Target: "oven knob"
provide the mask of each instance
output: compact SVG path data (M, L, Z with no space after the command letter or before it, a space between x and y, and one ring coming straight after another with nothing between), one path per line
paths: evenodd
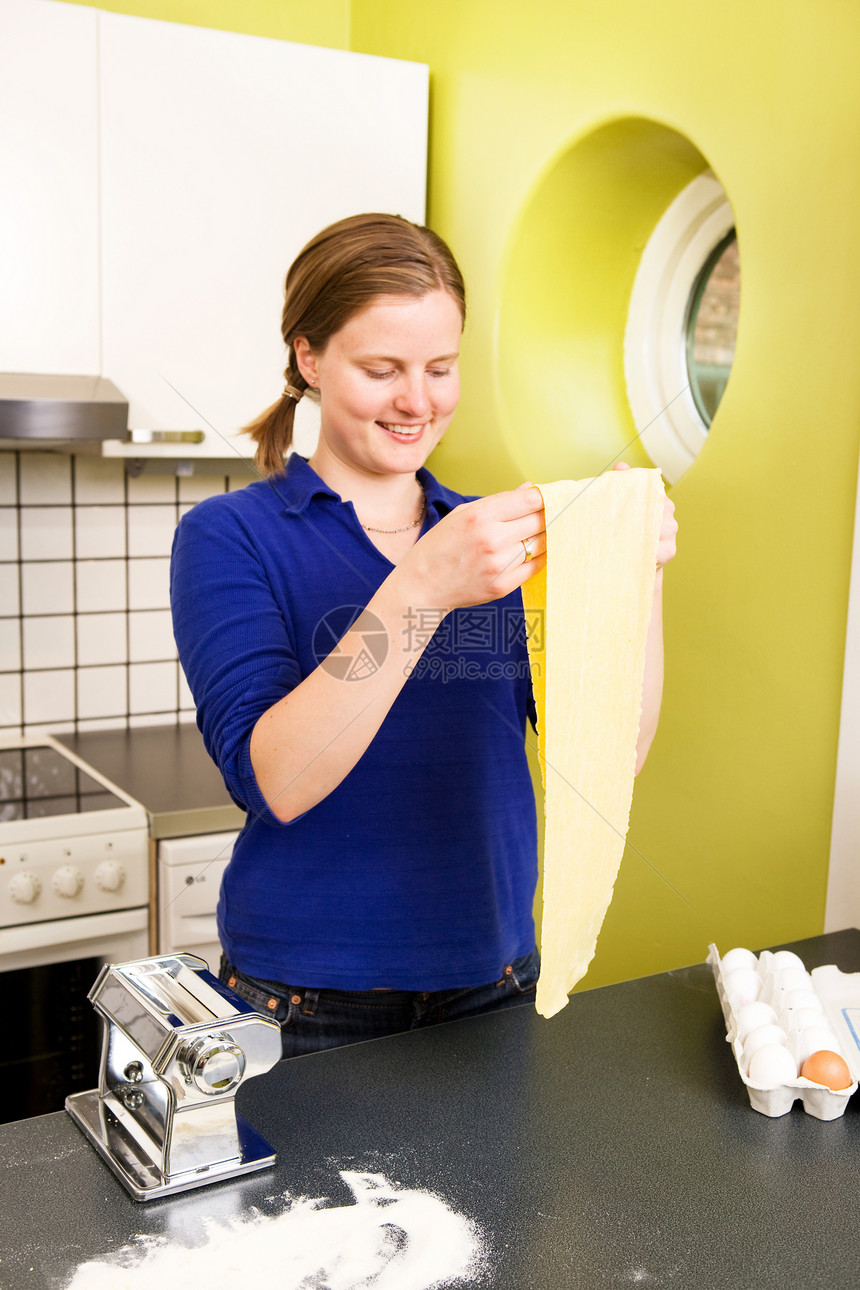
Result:
M98 888L106 892L115 892L121 888L125 880L126 875L123 866L113 860L107 860L100 863L95 872L94 879Z
M63 897L72 898L78 894L84 884L84 877L80 870L72 865L65 865L56 871L52 878L52 887L55 893Z
M28 872L16 874L12 879L9 885L9 889L12 900L17 903L26 904L32 903L40 893L42 884L37 875L33 873Z

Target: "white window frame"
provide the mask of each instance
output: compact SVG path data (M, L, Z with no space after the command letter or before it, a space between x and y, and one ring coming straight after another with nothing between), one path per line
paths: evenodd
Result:
M669 482L675 482L686 471L706 441L708 430L701 417L690 392L686 353L686 331L690 303L696 282L711 253L735 224L734 213L719 179L708 169L686 186L665 211L644 249L632 291L624 340L624 362L628 399L644 449Z

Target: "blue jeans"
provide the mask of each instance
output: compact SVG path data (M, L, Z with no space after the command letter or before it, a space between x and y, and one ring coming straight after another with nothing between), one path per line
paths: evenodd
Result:
M537 949L505 966L500 979L486 985L428 992L390 990L348 991L308 988L252 978L239 971L222 956L219 978L265 1016L273 1017L282 1027L282 1057L292 1057L507 1008L534 1001L540 962Z

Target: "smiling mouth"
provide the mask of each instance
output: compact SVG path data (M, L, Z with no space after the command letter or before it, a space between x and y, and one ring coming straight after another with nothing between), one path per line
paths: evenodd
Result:
M400 425L380 422L377 423L385 430L391 434L409 438L417 436L425 427L426 423L421 423L417 425Z

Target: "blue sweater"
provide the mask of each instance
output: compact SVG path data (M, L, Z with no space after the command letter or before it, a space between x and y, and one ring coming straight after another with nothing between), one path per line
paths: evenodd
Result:
M362 530L351 503L342 501L299 455L290 456L284 476L202 501L183 517L175 535L171 573L171 595L177 644L207 749L221 770L230 795L248 814L224 878L218 909L219 936L228 959L249 975L311 988L436 990L478 985L500 978L504 964L534 948L532 905L537 873L534 798L524 752L525 722L532 708L520 591L488 605L454 612L443 620L365 754L336 789L305 814L285 825L274 816L256 784L248 749L257 718L315 669L393 568ZM417 474L428 498L424 531L465 500L422 470ZM385 642L370 632L364 654L341 664L356 683ZM429 629L416 606L414 631Z

